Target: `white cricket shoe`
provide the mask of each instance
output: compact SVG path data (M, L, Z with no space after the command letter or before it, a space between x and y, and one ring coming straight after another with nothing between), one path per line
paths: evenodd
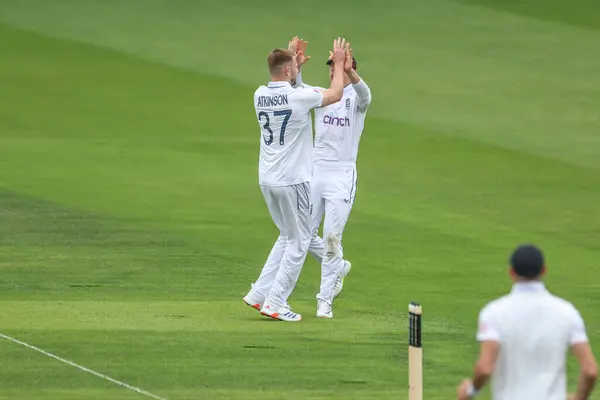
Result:
M263 306L263 304L265 300L264 296L251 289L249 293L244 297L243 298L244 303L258 311L260 311ZM253 288L253 283L252 286Z
M333 314L331 304L323 300L318 300L318 305L316 314L317 318L325 318L329 319L333 318Z
M288 322L298 322L302 320L302 315L292 312L290 308L279 307L273 306L275 305L265 304L260 311L261 314L268 317L278 320Z
M348 261L344 260L344 265L340 274L337 278L336 281L334 288L333 294L333 298L336 299L340 294L343 288L343 286L344 278L350 273L351 267L351 263Z
M242 297L245 304L259 311L261 310L262 306L262 304L252 299L248 296Z

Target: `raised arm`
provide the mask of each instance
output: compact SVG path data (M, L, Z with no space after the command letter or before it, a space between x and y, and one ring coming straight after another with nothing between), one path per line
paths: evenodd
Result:
M353 52L350 47L347 52L347 55L344 67L345 72L350 80L357 95L357 99L358 107L359 111L366 111L369 106L371 102L371 93L370 89L366 83L361 78L353 67L352 63L353 59Z
M298 88L306 88L315 89L321 91L325 91L326 89L322 87L318 86L313 86L304 82L302 78L302 74L301 69L298 74L296 79L296 83L295 87Z
M323 92L323 100L321 107L336 103L340 101L343 95L344 77L344 65L347 55L345 39L341 39L338 37L333 44L332 61L333 59L334 69L333 78L329 88Z
M296 83L295 87L300 88L309 88L316 89L322 91L326 90L326 89L321 87L315 86L313 86L304 82L302 78L302 74L300 71L299 74L297 76Z
M311 56L306 55L306 51L308 44L308 42L296 36L289 42L288 47L289 50L293 51L296 56L299 71L294 86L296 88L313 88L321 90L326 90L323 88L312 86L303 82L302 77L302 67L310 60Z

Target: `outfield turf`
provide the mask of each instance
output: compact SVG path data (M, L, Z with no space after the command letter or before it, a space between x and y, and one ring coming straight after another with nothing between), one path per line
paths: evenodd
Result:
M600 346L599 250L600 246L600 3L590 0L468 1L430 0L324 2L312 0L276 7L269 1L115 0L0 0L0 332L167 399L407 399L407 304L414 299L424 306L424 399L453 399L457 382L470 374L477 348L474 337L478 311L487 301L510 290L505 267L510 250L522 241L535 241L546 251L549 265L548 287L573 301L585 318L593 345ZM355 266L330 322L313 319L320 267L310 257L289 303L306 317L300 325L267 321L241 302L277 235L257 186L258 132L251 99L254 89L267 80L265 57L273 47L284 46L294 34L308 40L311 59L303 76L308 83L327 85L326 55L334 36L346 35L353 45L362 75L374 92L360 151L357 201L344 237L346 256ZM0 340L0 399L141 399L145 397L5 340ZM570 370L570 388L576 383L575 370Z

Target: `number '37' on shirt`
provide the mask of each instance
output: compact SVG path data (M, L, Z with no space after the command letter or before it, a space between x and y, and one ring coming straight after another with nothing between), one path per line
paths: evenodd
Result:
M310 181L312 176L313 160L313 145L311 119L309 113L311 109L320 107L323 99L323 94L319 90L302 88L295 89L287 82L271 82L266 86L259 86L254 95L254 101L257 120L260 128L259 184L266 186L285 186L298 184Z

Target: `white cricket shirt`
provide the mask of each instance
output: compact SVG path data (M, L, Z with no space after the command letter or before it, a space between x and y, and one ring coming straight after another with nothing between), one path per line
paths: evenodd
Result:
M323 161L329 162L331 161L355 165L357 160L359 143L363 132L367 110L371 102L370 89L362 79L357 85L349 84L344 88L341 101L315 110L315 130L314 157L316 162ZM365 93L363 97L359 96L355 87L360 85ZM311 86L301 83L305 87L311 88ZM297 79L301 82L301 76ZM322 87L317 89L324 90Z
M288 82L271 82L266 86L259 86L254 95L254 100L256 115L261 131L259 165L259 184L266 186L285 186L309 182L312 176L313 162L313 142L310 116L309 111L313 108L318 107L322 104L323 96L318 90L303 88L294 89Z
M569 302L548 292L542 282L515 283L511 293L486 305L480 313L477 337L478 341L496 341L500 343L500 351L491 382L493 400L565 400L567 396L566 373L566 359L569 348L574 344L588 341L583 320L576 308Z

